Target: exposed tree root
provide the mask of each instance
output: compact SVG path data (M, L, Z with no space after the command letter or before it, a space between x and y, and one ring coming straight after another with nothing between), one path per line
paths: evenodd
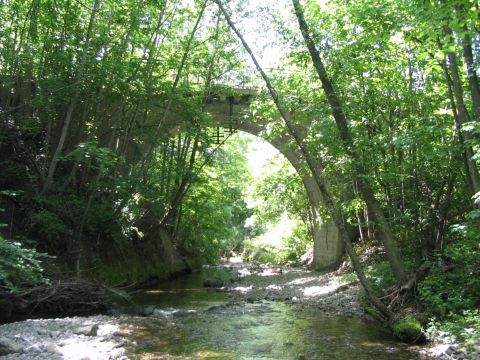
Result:
M425 277L428 273L430 269L431 265L427 263L423 263L418 269L415 273L410 274L407 279L403 284L397 284L389 288L384 291L385 295L381 299L392 312L396 312L410 305L415 298L416 292L416 287L417 283Z

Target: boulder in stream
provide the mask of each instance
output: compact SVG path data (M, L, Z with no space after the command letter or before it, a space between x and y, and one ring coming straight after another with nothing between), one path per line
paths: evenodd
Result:
M224 284L223 280L219 278L215 277L211 277L213 278L208 278L203 281L203 286L206 287L211 287L218 288L223 286Z
M0 337L0 356L5 355L16 353L22 353L23 351L23 346L15 341L6 337Z
M91 324L93 325L88 324L87 325L83 325L74 329L73 328L73 333L77 335L78 335L93 336L91 337L97 336L97 334L99 327L97 324Z

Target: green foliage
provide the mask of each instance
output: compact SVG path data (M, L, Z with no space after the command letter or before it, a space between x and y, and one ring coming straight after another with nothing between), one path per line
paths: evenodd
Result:
M250 231L245 225L245 221L251 214L244 199L245 188L250 176L247 167L246 159L244 155L246 144L241 138L236 137L229 139L225 147L218 150L215 156L215 162L207 166L198 176L195 183L190 190L183 204L182 209L181 223L179 227L178 241L182 248L188 252L199 256L205 261L211 263L217 261L219 257L232 251L238 251L241 244Z
M0 285L13 292L17 291L25 287L44 283L47 281L43 276L42 259L46 259L47 255L34 250L22 247L20 243L9 241L0 236Z
M427 307L428 311L436 315L443 316L456 313L460 313L464 310L476 308L480 305L480 248L478 242L478 237L480 233L480 229L476 220L471 220L465 223L453 226L452 227L448 244L443 254L438 254L435 259L432 270L429 274L418 286L421 298Z
M434 318L431 319L427 325L426 333L429 338L434 339L440 338L446 342L459 342L474 343L480 341L480 311L478 310L465 310L457 314L453 314L441 320Z
M355 272L350 272L348 273L347 273L338 277L338 280L343 283L349 283L353 282L358 281L358 280L357 276Z
M189 33L198 16L198 2L117 0L101 1L98 13L78 1L41 1L7 0L0 7L0 112L2 116L0 127L0 194L9 204L8 232L21 232L37 241L40 249L60 255L70 264L82 259L100 271L109 271L106 263L118 265L131 250L141 260L143 252L154 245L147 235L161 224L176 241L176 247L211 262L233 250L241 250L243 240L254 237L286 212L298 223L280 249L258 248L262 261L283 262L296 259L308 246L312 216L300 178L283 163L258 185L254 196L264 199L252 210L245 203L246 171L243 146L218 151L213 163L207 125L215 125L204 107L224 82L234 86L243 76L244 60L236 41L214 3L209 1L196 34ZM480 286L478 236L479 209L466 213L471 205L468 172L464 169L462 136L475 151L478 140L469 140L463 133L479 134L472 122L466 121L458 126L455 111L460 105L469 119L476 119L463 50L467 36L473 37L474 65L478 65L478 8L462 0L436 2L395 0L326 1L303 0L312 34L346 114L361 167L404 253L408 269L413 271L421 256L443 248L445 253L435 257L432 271L419 287L424 304L439 315L479 306ZM270 2L258 13L237 14L239 19L263 15L258 23L284 56L277 65L282 70L268 72L307 148L320 164L334 201L345 213L345 220L363 229L376 230L355 183L351 160L344 151L331 111L290 12L284 12L284 4ZM253 117L266 126L263 136L271 141L287 136L271 98L262 91L250 108ZM388 264L381 259L369 265L368 274L378 292L394 283ZM450 97L453 69L441 68L447 53L455 55L465 106ZM48 177L57 150L61 155L50 185ZM249 227L244 224L254 211L258 221ZM447 238L444 230L453 223L459 224ZM12 253L26 250L5 244ZM8 190L19 187L21 198ZM142 278L140 266L133 278ZM247 2L243 2L235 10L241 12ZM285 150L297 149L288 143ZM164 271L158 267L147 272Z
M283 248L286 253L285 260L282 262L298 262L299 258L303 255L313 246L311 236L306 227L304 223L297 223L292 229L292 234L286 238L282 239Z
M366 271L367 276L373 288L378 295L382 294L382 290L389 288L395 284L395 279L389 265L388 261L384 260L375 260L373 263L367 266Z
M384 254L376 254L370 258L365 270L367 277L369 280L372 287L378 296L382 296L384 290L389 288L396 284L396 282L390 267L389 262L385 258ZM411 255L404 254L404 264L407 272L412 272L416 270L418 266L417 259Z
M285 265L298 263L299 258L306 253L311 245L311 239L308 234L306 234L303 226L294 226L291 235L282 239L280 246L274 246L261 242L256 236L242 243L244 257L248 260L263 263L280 264Z
M72 235L72 231L70 227L65 223L65 220L60 217L62 213L56 209L52 209L53 211L44 208L40 208L40 209L32 214L31 218L35 225L38 229L38 234L45 238L53 240L54 239L58 241L65 237Z
M393 332L396 337L403 341L408 343L412 343L416 342L420 340L422 336L422 327L419 321L412 315L408 314L403 318L395 322L392 326Z
M304 186L300 177L292 166L283 156L277 155L267 165L263 175L255 179L252 193L248 196L252 197L253 209L255 214L254 219L256 226L262 227L264 231L256 236L252 236L250 240L244 243L244 252L248 258L264 263L274 263L278 264L295 263L312 245L310 230L311 226L311 212L306 195ZM268 244L270 237L280 237L279 241L275 240L276 246ZM279 235L275 230L278 225L288 233Z
M246 261L253 261L265 264L285 264L290 256L289 252L283 249L280 249L276 247L265 244L260 244L254 239L243 242L243 255Z
M473 307L475 302L472 298L472 290L464 286L469 282L469 276L465 274L449 272L443 269L443 267L435 267L430 273L425 280L421 282L418 286L422 301L425 304L428 311L437 315L444 316L450 313L456 313L462 310Z
M280 250L274 247L262 247L260 248L256 248L254 253L252 255L252 260L264 264L286 264L289 255L285 250Z
M277 223L285 212L291 217L303 222L306 228L310 217L310 210L304 187L300 177L292 166L283 156L279 155L272 159L262 179L255 187L253 196L256 200L255 212L259 223Z

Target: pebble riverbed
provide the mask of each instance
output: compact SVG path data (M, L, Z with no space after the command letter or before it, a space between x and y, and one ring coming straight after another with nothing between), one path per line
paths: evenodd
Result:
M136 346L128 339L129 329L127 325L136 315L119 315L113 316L98 315L83 317L71 317L55 319L35 319L0 325L0 359L18 359L45 360L49 359L86 360L122 360L127 359L125 348ZM252 303L264 300L279 301L309 305L333 316L357 317L368 319L359 302L360 286L356 283L343 284L332 274L320 274L297 268L283 269L280 273L276 268L254 265L234 265L227 265L226 271L231 272L236 281L222 289L228 293L227 306L243 302ZM432 358L446 360L480 359L480 343L470 344L451 344L447 339L440 339L433 345L415 348L421 358L428 359ZM162 311L152 311L151 307L140 316L161 316Z

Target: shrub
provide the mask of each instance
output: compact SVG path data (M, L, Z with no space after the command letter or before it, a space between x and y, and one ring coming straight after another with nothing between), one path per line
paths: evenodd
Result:
M454 313L460 313L465 310L476 308L480 305L480 248L478 242L478 235L480 231L477 224L471 223L454 226L449 237L450 242L442 255L438 254L435 262L429 275L420 283L418 287L421 298L428 311L433 314L439 316L444 316Z
M395 279L392 272L388 261L384 260L377 260L368 266L366 270L366 274L370 282L372 287L377 294L382 294L382 290L390 287L395 284Z
M338 278L341 283L350 283L358 281L358 278L355 272L350 272L339 276L339 278Z
M459 314L453 314L442 320L441 322L434 318L428 323L426 332L428 337L432 339L441 337L448 342L453 342L464 341L468 343L472 343L480 341L480 310L466 310Z
M36 252L35 250L23 248L20 243L9 241L0 236L0 284L9 290L14 292L25 286L29 286L47 282L43 275L43 269L41 265L41 259L48 256L45 254Z

